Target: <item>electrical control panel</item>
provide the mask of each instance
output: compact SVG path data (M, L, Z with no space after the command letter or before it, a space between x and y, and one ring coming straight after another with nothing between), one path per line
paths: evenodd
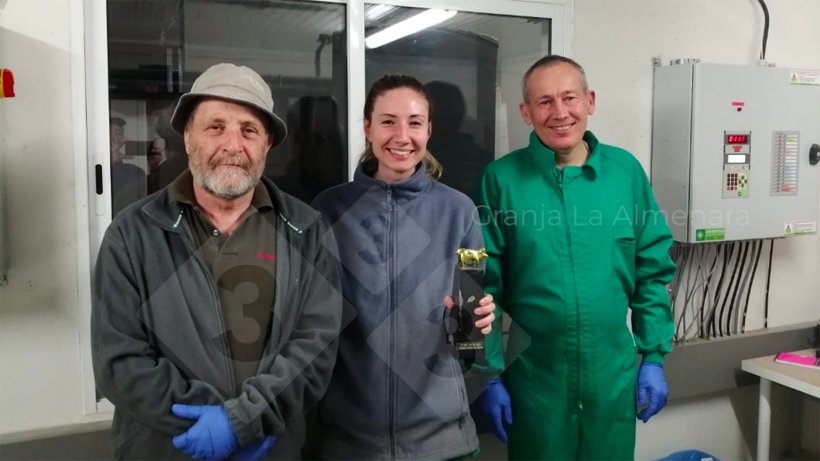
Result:
M676 241L693 243L713 241L770 238L817 233L819 165L811 163L812 146L820 145L820 71L759 66L743 66L685 62L655 68L653 96L652 157L651 177L654 193Z

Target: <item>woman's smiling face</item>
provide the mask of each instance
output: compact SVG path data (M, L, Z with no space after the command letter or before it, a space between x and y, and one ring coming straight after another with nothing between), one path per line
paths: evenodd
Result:
M432 127L429 115L429 105L425 96L410 88L401 87L387 91L376 98L370 120L364 119L364 129L367 140L371 143L373 152L378 162L378 168L374 177L390 184L410 177L414 172L416 167L422 160L427 150L427 143L430 137Z

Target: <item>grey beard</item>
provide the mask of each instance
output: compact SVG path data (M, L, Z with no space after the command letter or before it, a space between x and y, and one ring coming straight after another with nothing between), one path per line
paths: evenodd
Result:
M215 174L207 174L200 178L194 178L201 184L205 191L221 199L230 201L235 200L253 190L258 182L259 178L253 178L249 173L238 184L230 185L224 185Z

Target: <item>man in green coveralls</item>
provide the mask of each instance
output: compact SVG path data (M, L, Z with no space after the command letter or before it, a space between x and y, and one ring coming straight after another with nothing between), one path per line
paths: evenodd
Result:
M523 78L524 102L519 106L525 122L534 127L528 145L487 165L479 188L479 207L488 255L485 290L493 295L499 308L513 319L505 357L502 347L500 323L487 339L487 356L490 373L501 373L508 366L501 381L492 381L483 397L484 410L494 418L496 434L504 441L509 430L509 459L633 459L636 417L645 422L666 404L667 388L663 372L664 355L672 350L673 320L666 287L676 270L668 254L673 239L658 208L642 166L628 151L601 143L586 127L595 106L595 93L589 90L583 68L570 58L549 55L534 63Z

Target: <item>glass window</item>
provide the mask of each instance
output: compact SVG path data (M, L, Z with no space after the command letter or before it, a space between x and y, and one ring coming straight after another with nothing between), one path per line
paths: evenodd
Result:
M369 38L398 24L431 10L374 4L366 7L366 81L368 86L384 74L402 73L414 76L425 84L431 96L434 113L432 135L427 148L445 167L441 182L472 196L475 191L481 170L485 164L515 148L526 144L529 130L520 118L518 107L521 97L520 80L529 66L549 51L542 49L550 34L550 19L461 12L446 14L447 19L409 35L394 38L386 43L374 43Z
M274 100L274 111L288 123L288 140L269 152L264 174L286 191L308 202L326 187L347 181L347 57L345 5L310 1L193 0L107 0L112 206L114 214L130 203L165 186L188 166L182 138L170 129L169 119L179 95L189 90L196 77L211 65L222 62L246 65L259 72L271 87Z

